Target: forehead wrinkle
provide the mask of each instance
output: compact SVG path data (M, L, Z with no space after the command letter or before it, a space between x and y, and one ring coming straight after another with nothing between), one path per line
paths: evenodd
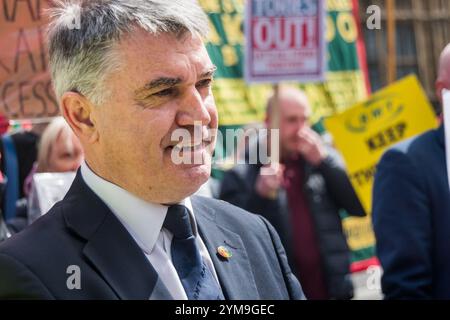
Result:
M171 53L176 55L171 58L177 60L176 65L167 66L163 64L169 59L167 55L165 61L158 59L159 61L153 60L149 69L161 72L159 77L149 81L145 85L134 91L136 96L145 93L143 92L154 90L163 87L172 87L180 85L184 83L188 84L195 83L198 79L212 77L217 69L215 65L211 63L208 55L204 56L203 55L193 54L192 55L190 50L187 55L186 52L177 52Z

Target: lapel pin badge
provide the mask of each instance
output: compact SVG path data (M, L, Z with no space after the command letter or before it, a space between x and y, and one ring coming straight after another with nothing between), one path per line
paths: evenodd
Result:
M231 254L230 250L223 246L219 246L217 249L217 252L222 258L227 259L231 258L232 256L232 252Z

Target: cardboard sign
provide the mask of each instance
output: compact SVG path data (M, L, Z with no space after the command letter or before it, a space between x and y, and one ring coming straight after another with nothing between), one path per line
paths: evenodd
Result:
M47 52L44 41L46 20L43 12L49 5L49 1L39 0L3 0L0 9L0 113L5 114L9 119L36 118L58 115L58 104L54 96L52 84L48 70Z
M294 80L298 82L311 82L324 80L325 68L325 33L324 29L325 9L325 0L248 0L246 8L245 30L246 36L246 51L245 78L247 82L266 82L277 83L284 80Z

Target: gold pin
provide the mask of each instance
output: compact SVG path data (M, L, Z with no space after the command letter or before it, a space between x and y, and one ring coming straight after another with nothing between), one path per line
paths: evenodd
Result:
M232 257L232 255L230 251L225 247L223 246L219 246L217 249L217 253L222 257L226 259L228 259Z

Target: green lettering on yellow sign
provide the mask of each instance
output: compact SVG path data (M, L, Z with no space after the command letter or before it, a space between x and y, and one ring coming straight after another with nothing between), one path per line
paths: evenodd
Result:
M394 120L396 118L401 114L404 109L403 104L396 101L394 95L388 94L390 95L378 95L371 98L363 105L360 112L354 114L350 114L348 118L345 119L345 124L347 129L352 132L357 132L361 133L365 132L371 128L379 126L379 124Z

